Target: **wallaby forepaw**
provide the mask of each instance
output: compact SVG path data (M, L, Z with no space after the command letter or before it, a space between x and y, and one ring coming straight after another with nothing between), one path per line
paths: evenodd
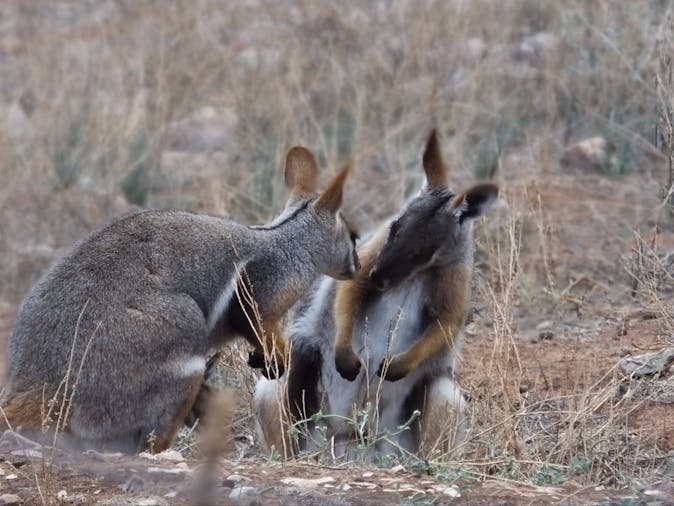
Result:
M264 354L256 350L249 352L248 364L251 368L258 369L262 369L265 367L265 363Z
M384 379L384 380L393 382L402 379L409 373L409 369L404 361L394 358L389 360L385 359L381 364L376 374Z
M335 365L337 370L341 376L349 381L354 381L358 375L360 370L361 364L360 360L350 347L336 350L335 357Z
M267 363L263 353L257 350L249 352L248 364L251 368L260 369L263 376L266 378L271 380L279 378L283 375L285 369L282 361L278 360L273 363Z

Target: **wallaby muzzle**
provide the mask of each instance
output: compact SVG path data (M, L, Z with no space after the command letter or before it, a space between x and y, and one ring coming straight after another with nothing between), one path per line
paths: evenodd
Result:
M377 270L374 267L370 272L368 276L367 282L367 286L369 289L382 292L388 289L390 285L390 279L384 278L380 276Z

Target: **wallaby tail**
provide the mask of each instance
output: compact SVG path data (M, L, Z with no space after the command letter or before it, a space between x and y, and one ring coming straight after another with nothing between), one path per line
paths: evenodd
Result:
M44 401L44 396L42 391L29 390L8 395L4 395L0 400L0 430L15 429L22 427L25 429L39 429L42 425L45 408Z

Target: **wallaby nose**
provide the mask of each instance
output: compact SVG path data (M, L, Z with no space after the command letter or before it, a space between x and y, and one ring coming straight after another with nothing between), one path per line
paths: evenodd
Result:
M380 291L384 291L388 288L389 284L389 280L383 278L379 278L376 271L374 269L369 272L368 280L370 287L376 290Z

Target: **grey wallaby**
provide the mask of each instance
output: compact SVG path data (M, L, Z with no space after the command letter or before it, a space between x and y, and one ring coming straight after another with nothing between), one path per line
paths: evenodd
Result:
M33 287L20 309L8 343L8 380L0 404L11 426L35 432L49 425L49 434L64 435L62 442L85 448L131 452L147 448L159 452L169 446L200 391L208 354L237 336L243 336L255 347L250 360L256 365L272 364L267 374L282 374L286 346L277 322L321 273L343 280L352 277L359 267L353 233L339 210L348 167L344 167L320 194L316 194L317 163L310 151L300 146L289 149L285 164L285 182L291 193L284 211L267 226L244 226L218 216L177 211L144 211L118 219L82 240Z
M299 450L316 446L323 437L334 438L334 454L354 458L360 455L354 431L356 413L365 411L370 424L357 437L372 436L376 442L368 448L366 458L375 458L381 454L418 451L423 440L430 442L442 436L460 436L465 400L452 377L469 299L471 273L473 264L473 222L486 211L498 195L498 186L484 182L458 194L450 192L436 133L432 131L422 157L427 184L403 206L400 212L377 231L358 250L364 268L352 280L336 282L327 278L321 278L299 302L288 335L292 347L290 368L282 382L260 379L256 389L258 429L264 442L288 453L294 446L285 436L287 425L309 418L320 411L325 418L315 422L309 420L307 430L300 433ZM289 413L279 413L279 398L286 402ZM422 416L409 425L409 430L399 430L413 419L417 409ZM314 431L317 424L326 424L327 432ZM382 433L388 436L377 440L374 436Z

